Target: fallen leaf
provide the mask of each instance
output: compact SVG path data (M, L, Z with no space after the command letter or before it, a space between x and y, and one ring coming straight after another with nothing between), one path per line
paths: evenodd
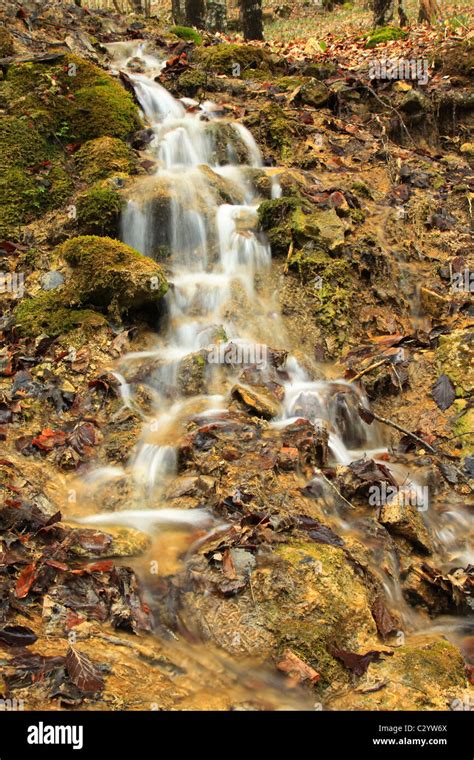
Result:
M432 395L439 409L443 411L447 410L453 403L456 397L455 389L451 380L446 374L442 374L436 381L432 387Z
M104 687L104 679L94 664L85 654L80 652L71 646L66 655L66 670L72 682L82 691L86 693L96 693L102 691Z

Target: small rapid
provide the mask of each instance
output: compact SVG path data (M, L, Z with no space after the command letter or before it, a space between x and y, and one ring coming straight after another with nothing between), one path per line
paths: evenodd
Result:
M210 393L190 394L179 392L179 377L188 360L203 351L234 345L251 347L269 343L284 351L286 340L283 319L264 285L272 260L270 244L258 227L258 197L248 177L252 167L269 173L272 199L282 195L277 170L263 166L261 153L251 134L241 123L229 121L214 104L177 100L154 79L162 64L139 46L115 64L125 70L154 137L147 148L154 162L154 173L136 182L122 215L122 240L145 255L165 262L171 287L165 298L166 315L154 346L148 351L123 357L116 374L124 407L137 408L132 380L139 367L153 391L153 410L144 415L142 438L121 474L129 473L144 509L89 516L84 522L92 524L121 524L151 531L171 525L207 528L215 524L206 510L183 510L166 508L165 487L178 471L177 441L188 420L198 413L203 420L228 411L228 386L219 386L219 367L208 364L205 371L216 376L209 381ZM302 418L327 429L331 466L348 465L367 456L387 466L387 450L378 424L367 425L358 414L358 405L369 405L359 388L344 380L319 380L293 356L288 356L284 365L284 395L280 412L269 424L280 430ZM378 548L374 540L374 567L389 598L412 624L418 622L402 598L397 560L391 556L387 570L377 566ZM326 499L327 511L342 532L355 534L364 543L368 540L363 526L346 513L338 514L334 508L334 497L323 477L316 474L311 484ZM455 519L448 522L442 517L432 518L437 537L453 552L465 527L465 517L454 509ZM406 470L392 469L393 479L409 488L421 488ZM120 476L121 468L105 468L102 477L110 482ZM143 73L130 72L131 62L140 62ZM158 218L156 209L166 207L166 213ZM101 479L99 472L89 482L95 483Z

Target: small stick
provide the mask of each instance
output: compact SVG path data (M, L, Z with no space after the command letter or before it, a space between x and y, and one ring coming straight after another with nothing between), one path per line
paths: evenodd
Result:
M343 496L334 484L324 474L321 470L315 468L315 472L331 487L340 498L343 501L352 509L356 509L354 505Z
M355 382L367 373L376 368L386 363L389 359L385 358L384 359L373 364L363 370L349 380L349 384Z

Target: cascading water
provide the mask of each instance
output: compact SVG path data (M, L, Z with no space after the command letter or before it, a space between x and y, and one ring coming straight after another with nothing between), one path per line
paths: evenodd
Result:
M144 510L93 516L89 521L151 527L172 522L190 525L190 514L180 510L151 510L161 499L166 483L177 471L177 456L172 439L192 415L211 416L226 410L226 391L194 397L176 395L178 374L186 358L215 343L217 333L230 343L250 346L266 342L267 335L284 345L285 335L280 314L270 309L254 284L271 266L271 249L257 227L257 199L247 178L249 167L263 168L259 148L243 125L230 123L212 103L186 105L176 100L149 75L129 73L138 100L155 136L149 147L156 162L156 173L136 186L122 216L122 240L148 256L157 256L161 245L167 245L170 289L166 297L167 325L156 339L156 349L123 358L118 376L124 405L133 408L133 392L127 378L136 371L137 365L151 363L148 380L155 393L155 412L145 420L142 439L128 465L136 488L141 491L141 501L150 508L148 518ZM375 460L386 451L376 425L368 426L357 414L358 403L366 403L359 390L345 381L314 381L293 356L286 359L285 393L281 413L270 425L281 429L300 417L328 428L330 454L334 465L346 465L367 455ZM440 518L434 526L437 539L453 548L465 526L465 517L458 515L453 529ZM397 578L396 563L394 559L389 573L376 569L388 594L404 615L405 608ZM161 64L138 48L129 60L141 61L143 68L158 72ZM154 199L164 194L170 199L166 218L157 220ZM346 517L337 524L342 532L351 530L365 540L364 530ZM268 169L272 198L280 197L281 189L276 169ZM410 489L419 487L403 472L393 469L393 477ZM215 187L219 180L225 181L226 199L216 197ZM327 484L318 476L312 484L323 492ZM104 479L117 477L116 467L113 472L104 472ZM241 305L240 314L232 305L236 296ZM206 524L200 510L195 525ZM127 68L127 59L120 64Z

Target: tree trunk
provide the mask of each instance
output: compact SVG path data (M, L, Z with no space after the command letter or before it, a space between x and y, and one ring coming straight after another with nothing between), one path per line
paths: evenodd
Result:
M206 29L212 32L225 32L227 29L227 9L226 0L207 0L206 7L207 7L206 20Z
M393 17L393 12L394 0L373 0L373 28L385 26Z
M133 11L134 12L138 14L142 14L143 12L142 0L131 0L131 3Z
M205 5L204 0L186 0L185 4L186 14L186 24L190 26L194 26L201 29L205 27Z
M436 0L420 0L419 9L418 22L420 23L426 21L430 26L436 18L440 15L440 8Z
M172 16L174 24L181 25L185 23L185 0L172 0Z
M243 31L245 40L264 40L263 30L262 0L240 0L239 5Z

